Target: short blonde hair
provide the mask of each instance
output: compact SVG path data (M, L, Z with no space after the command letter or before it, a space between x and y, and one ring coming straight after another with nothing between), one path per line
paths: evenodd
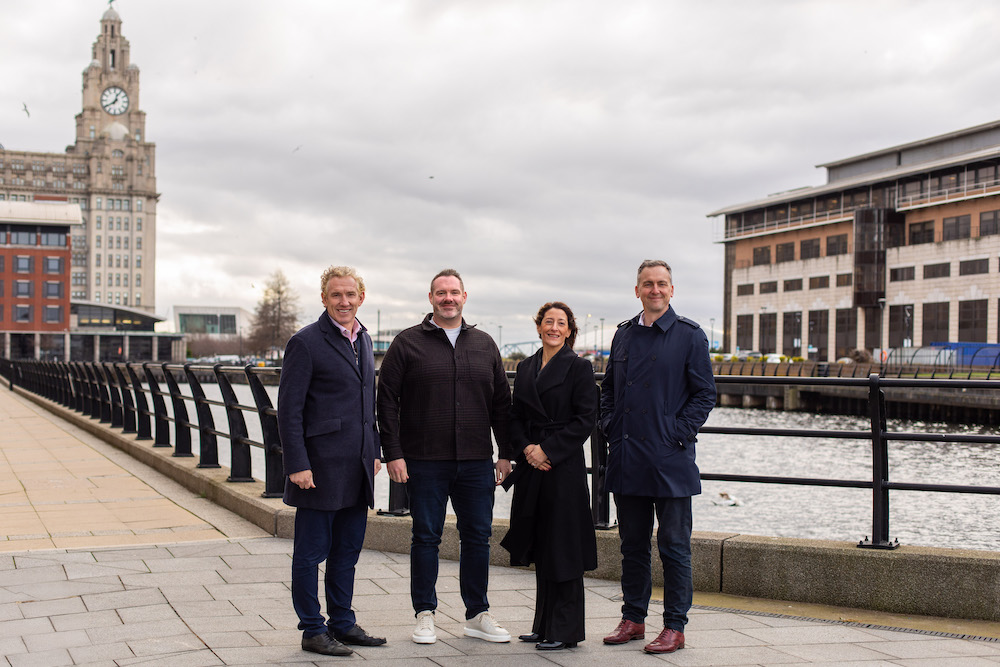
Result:
M354 268L347 266L329 266L323 273L321 277L321 295L326 298L328 284L331 279L337 277L349 277L354 279L360 293L365 293L365 285L363 280Z

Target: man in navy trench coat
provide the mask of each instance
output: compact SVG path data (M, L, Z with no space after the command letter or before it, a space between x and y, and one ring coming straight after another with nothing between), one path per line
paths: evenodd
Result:
M654 510L658 522L657 543L664 574L664 629L644 650L649 653L668 653L684 647L684 630L693 595L691 564L691 496L701 493L699 471L695 461L696 436L715 404L716 393L707 337L697 323L677 315L669 303L674 291L670 267L661 260L646 260L640 265L635 289L644 311L620 325L614 337L601 391L600 425L608 440L607 488L616 498L622 558L623 619L604 643L619 644L645 637L645 622L651 591L650 543Z
M380 468L380 445L375 418L375 374L372 341L355 315L364 298L364 282L351 267L329 267L321 277L321 298L326 308L317 321L301 329L287 342L280 380L277 412L286 478L284 502L296 507L291 586L293 606L298 616L303 650L328 655L350 655L353 651L346 644L369 646L384 644L385 639L369 636L356 622L352 604L355 568L364 540L368 508L373 506L373 478ZM317 593L318 564L326 560L325 590L328 620L324 622Z

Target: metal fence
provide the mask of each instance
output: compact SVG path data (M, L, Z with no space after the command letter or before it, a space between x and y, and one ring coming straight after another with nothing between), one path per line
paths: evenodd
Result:
M250 447L261 448L264 454L264 497L281 497L284 484L277 414L265 386L277 384L281 368L205 366L186 364L12 361L0 358L0 376L21 387L143 440L152 440L154 447L173 447L173 456L192 457L192 432L199 434L199 468L219 468L217 438L229 439L231 454L229 483L252 482ZM890 481L889 443L896 441L1000 444L1000 436L938 433L891 432L887 430L885 388L983 390L1000 391L1000 381L888 378L872 373L867 377L791 377L748 375L716 375L721 394L725 384L863 387L867 391L870 428L863 430L784 429L704 426L700 432L738 436L849 439L871 441L871 479L810 478L702 472L703 480L871 489L872 493L872 524L870 534L857 546L872 548L894 548L899 542L890 540L889 491L945 492L1000 495L1000 487ZM591 438L591 501L595 527L612 528L605 476L608 448L604 435L596 427ZM390 483L388 514L407 514L405 485ZM234 382L249 383L255 405L240 405L233 387ZM249 439L244 414L260 420L262 442ZM228 432L217 428L210 406L224 407L228 423ZM207 381L218 383L222 401L207 398L202 386ZM189 418L188 405L194 406L195 420ZM191 389L186 395L180 390L183 383ZM598 385L603 379L603 373L594 375Z

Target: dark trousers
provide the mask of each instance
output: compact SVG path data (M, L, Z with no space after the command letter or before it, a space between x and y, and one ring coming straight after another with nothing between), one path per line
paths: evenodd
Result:
M487 598L489 555L489 541L492 530L492 515L495 486L495 471L492 459L468 461L421 461L408 459L406 463L409 477L407 484L412 521L411 566L411 598L415 612L435 610L437 606L436 585L438 574L438 553L444 526L447 503L450 498L456 516L460 542L460 593L466 608L466 620L490 608Z
M330 511L301 508L296 509L292 562L291 592L294 609L300 620L298 627L303 633L303 637L311 637L326 632L328 626L335 633L342 633L354 626L357 620L351 608L355 576L355 568L364 540L367 516L366 503L353 507ZM325 587L328 621L324 623L317 592L318 565L326 560Z
M585 640L585 617L583 577L561 582L552 581L539 576L536 570L536 604L532 632L549 641L580 642Z
M657 544L663 569L664 591L664 627L683 632L692 602L693 586L691 563L691 544L692 518L690 497L676 498L661 498L615 494L621 543L622 562L623 618L638 623L643 623L647 614L651 591L651 543L654 509L658 523Z

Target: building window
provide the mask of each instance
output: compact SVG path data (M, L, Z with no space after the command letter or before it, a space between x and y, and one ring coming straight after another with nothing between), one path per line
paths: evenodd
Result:
M965 260L960 262L960 270L959 275L967 275L984 274L989 272L989 259L983 259Z
M979 236L985 236L1000 234L1000 211L990 211L980 213L980 221Z
M141 274L136 273L135 277L134 286L136 287L140 287L141 285Z
M970 238L971 232L971 215L963 215L954 217L947 217L943 219L943 241L967 238Z
M889 275L890 282L896 282L914 280L915 278L915 267L912 266L908 267L899 267L890 269L890 277Z
M44 285L44 296L47 298L62 298L64 291L62 282L47 281Z
M754 294L754 283L748 284L742 284L737 286L737 296L745 296Z
M829 280L829 276L815 276L809 278L809 289L820 289L829 288L830 281Z
M100 197L96 197L96 209L100 210L102 207L102 198Z
M913 343L913 304L899 305L890 306L889 311L889 338L888 340L890 348L906 347L912 347Z
M66 234L60 233L44 232L40 234L40 244L44 246L65 246L67 237Z
M753 248L753 264L754 266L770 264L771 258L771 250L770 246L762 246Z
M808 239L800 242L800 258L804 260L807 259L816 258L820 257L821 246L819 237L814 239Z
M829 312L826 310L817 310L813 311L809 311L809 318L808 322L809 336L808 342L809 348L810 358L817 360L824 361L828 359L829 319Z
M101 273L97 272L96 274L95 272L95 285L100 287L101 283Z
M841 234L826 237L827 247L827 256L832 256L846 254L848 253L848 234Z
M101 267L102 261L102 255L100 254L96 254L95 257L95 266L97 267Z
M13 296L17 298L29 298L34 296L34 284L32 281L24 280L15 280L14 283Z
M32 305L22 304L15 304L12 309L14 322L23 323L29 323L33 321Z
M922 345L926 346L938 343L949 342L949 302L940 302L923 304Z
M99 303L101 300L101 292L97 291L98 292L95 292L94 300Z
M11 245L16 245L35 246L37 237L35 232L16 230L12 230L10 233L10 241Z
M44 312L43 316L46 323L59 323L63 321L63 310L62 306L56 305L48 305L44 307Z
M851 286L853 281L853 274L849 273L842 274L837 274L836 279L836 283L837 287L842 287Z
M792 261L795 259L794 247L794 243L784 243L782 244L777 244L776 247L775 259L776 263Z
M857 348L857 311L853 308L848 308L844 309L837 309L835 313L835 356L839 358L847 356L851 351Z
M959 301L959 321L958 336L959 342L978 342L985 343L987 339L987 300Z
M777 313L762 313L759 318L759 351L765 354L775 353L776 347Z
M923 279L929 279L946 277L950 277L950 264L949 262L926 265L923 268Z
M14 264L13 268L15 273L34 273L34 257L28 256L16 256L14 260Z
M753 341L753 314L747 315L738 315L736 325L736 341L737 349L744 350L748 350L752 349Z
M911 224L909 230L909 244L914 245L934 242L934 221L926 221L925 222L915 223Z
M136 255L135 260L135 268L141 268L142 264L141 257L142 256Z
M137 216L136 221L136 230L137 232L142 231L142 218Z
M64 258L60 257L44 257L44 273L49 274L60 274L64 273Z
M777 293L777 281L768 281L766 282L761 282L759 288L759 293L764 294Z
M137 250L141 250L142 248L142 239L141 237L137 237L135 241L135 249Z
M783 339L783 347L782 351L785 356L792 357L797 357L801 355L802 316L801 311L795 311L791 312L783 312L782 317Z
M141 294L136 292L134 300L134 305L138 307L139 306L141 306Z
M790 279L784 281L783 286L783 292L801 291L803 287L803 283L802 279Z

